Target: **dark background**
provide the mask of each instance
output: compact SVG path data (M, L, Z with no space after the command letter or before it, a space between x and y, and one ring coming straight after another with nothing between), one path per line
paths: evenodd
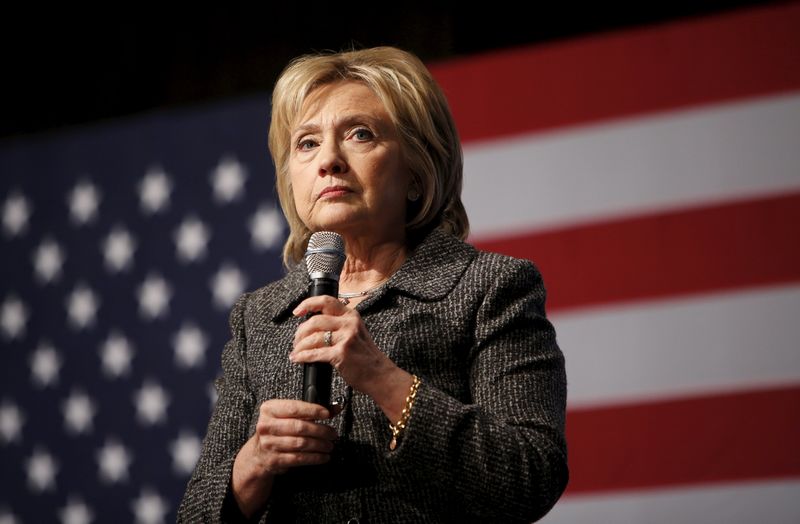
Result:
M230 5L188 9L183 13L153 7L114 5L114 11L99 8L53 12L45 3L24 14L6 13L0 38L3 61L1 138L59 130L63 128L168 107L189 107L217 99L269 92L278 74L292 57L314 51L390 44L412 51L428 63L494 49L556 41L584 35L701 16L778 2L720 0L715 1L643 3L623 6L599 2L587 5L577 2L527 3L524 15L521 7L495 1L496 6L464 7L465 2L388 3L292 2L279 7Z

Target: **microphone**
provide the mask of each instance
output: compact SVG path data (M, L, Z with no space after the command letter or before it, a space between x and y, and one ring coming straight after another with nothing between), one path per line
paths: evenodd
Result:
M334 232L322 231L311 234L305 256L308 273L311 280L309 287L309 296L320 296L324 295L338 297L339 278L345 261L344 242L340 235ZM330 403L332 372L332 365L322 362L304 363L303 384L303 400L328 407Z

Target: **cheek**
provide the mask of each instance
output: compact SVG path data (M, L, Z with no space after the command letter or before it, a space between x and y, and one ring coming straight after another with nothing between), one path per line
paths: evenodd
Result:
M387 190L384 194L393 201L398 201L405 206L405 201L410 182L410 175L404 163L397 159L395 159L382 167L384 173L388 175L384 178L383 185Z
M309 206L309 200L308 196L311 190L308 184L304 183L304 178L295 174L294 175L290 169L289 177L291 184L291 192L295 205L296 209L302 216Z

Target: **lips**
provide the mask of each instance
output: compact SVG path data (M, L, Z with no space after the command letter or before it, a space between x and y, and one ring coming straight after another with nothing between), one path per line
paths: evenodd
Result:
M352 190L344 186L330 186L321 191L317 199L321 199L326 197L331 198L344 195L352 192Z

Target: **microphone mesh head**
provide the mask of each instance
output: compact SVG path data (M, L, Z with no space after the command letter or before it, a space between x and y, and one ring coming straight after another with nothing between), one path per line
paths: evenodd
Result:
M344 244L343 238L335 232L321 231L312 234L309 240L307 250L305 255L308 273L314 278L313 274L323 273L328 278L335 278L337 281L342 270L345 259Z

